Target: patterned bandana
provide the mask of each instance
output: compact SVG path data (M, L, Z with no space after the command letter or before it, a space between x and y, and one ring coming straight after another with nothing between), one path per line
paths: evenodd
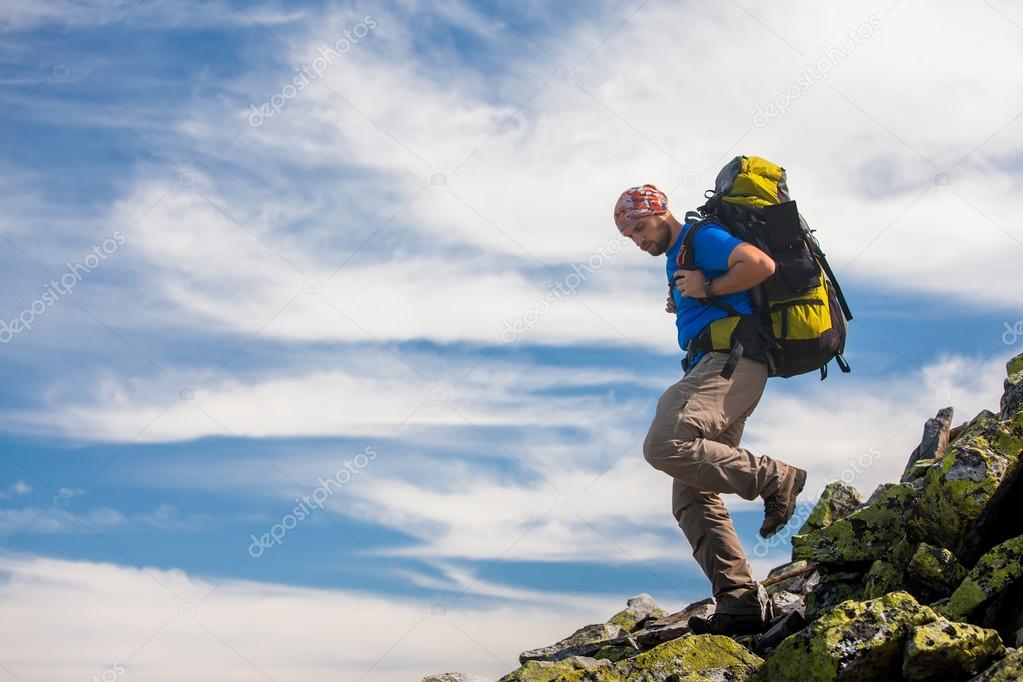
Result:
M630 188L622 193L615 205L613 215L615 223L620 231L633 222L648 216L665 213L667 209L667 200L666 195L651 184L644 185Z

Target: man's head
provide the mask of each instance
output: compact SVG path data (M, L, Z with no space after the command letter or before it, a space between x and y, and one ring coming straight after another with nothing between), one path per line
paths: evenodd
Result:
M632 239L635 244L644 251L654 256L663 255L670 247L678 232L674 228L675 222L667 208L667 197L653 185L647 184L624 190L615 205L613 215L616 225L622 234Z

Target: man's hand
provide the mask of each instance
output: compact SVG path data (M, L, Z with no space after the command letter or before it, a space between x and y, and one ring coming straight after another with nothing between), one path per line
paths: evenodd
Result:
M672 314L675 314L677 311L674 300L673 296L669 294L666 303L665 312Z
M705 278L701 270L688 270L678 269L674 275L675 281L675 286L682 295L691 298L704 298L706 295L704 288Z

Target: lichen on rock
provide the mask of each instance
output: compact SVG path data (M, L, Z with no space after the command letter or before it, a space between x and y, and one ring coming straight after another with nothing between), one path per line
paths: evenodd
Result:
M888 593L904 589L905 575L901 569L888 561L876 560L872 565L864 577L864 586L863 595L865 599L876 599Z
M903 648L912 628L937 620L938 616L930 608L921 605L907 592L894 592L878 599L862 602L851 601L840 604L823 615L808 627L784 640L767 660L758 673L757 679L766 682L853 682L898 679L901 669Z
M920 543L909 562L907 572L912 579L926 590L934 597L943 597L949 595L962 582L967 572L960 564L953 553L947 549L933 546L926 543Z
M964 620L982 605L999 594L1013 583L1023 577L1023 535L999 544L985 553L952 594L947 601L938 607L942 614L953 620Z
M863 500L859 492L856 488L841 481L835 481L826 485L813 509L796 535L802 535L825 527L837 520L845 517L852 513L862 504Z
M806 559L825 564L841 564L867 562L885 558L887 551L904 536L906 522L916 503L916 493L912 484L892 484L882 491L874 503L855 512L821 529L793 537L793 559Z
M617 625L625 632L631 632L639 627L649 619L655 619L666 615L650 594L642 593L627 600L626 608L620 611L608 619L607 623Z
M951 682L965 679L985 669L995 660L1005 654L1005 649L997 631L963 623L954 623L944 619L916 627L907 640L902 669L903 678L909 682L923 682L927 680L941 679Z

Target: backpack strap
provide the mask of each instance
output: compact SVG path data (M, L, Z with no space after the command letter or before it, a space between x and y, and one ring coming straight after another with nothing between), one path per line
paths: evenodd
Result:
M695 237L698 231L707 225L716 222L712 216L702 218L691 224L683 239L682 249L683 261L679 266L680 269L689 270L698 270L695 261ZM702 305L714 305L726 311L731 316L742 316L743 314L717 296L709 296L698 299ZM685 214L687 218L701 215L693 212Z

